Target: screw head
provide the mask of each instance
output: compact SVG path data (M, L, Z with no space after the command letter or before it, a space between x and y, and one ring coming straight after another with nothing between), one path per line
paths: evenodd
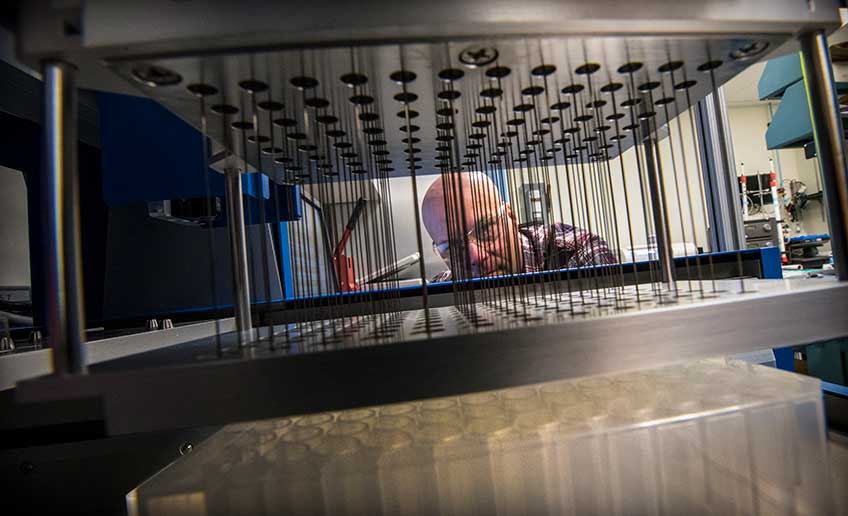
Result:
M464 49L459 55L459 61L471 68L476 68L485 66L495 61L499 56L498 50L492 47L471 46Z
M138 81L150 87L171 86L181 82L182 78L178 73L161 66L149 64L138 64L132 70L132 76Z
M21 473L25 475L28 475L34 471L34 465L27 461L25 461L20 464L19 468Z
M179 452L181 456L185 456L193 451L193 447L192 443L188 442L184 442L179 448Z
M730 53L730 57L735 60L747 60L755 58L764 52L769 47L769 43L764 41L749 41L731 52Z

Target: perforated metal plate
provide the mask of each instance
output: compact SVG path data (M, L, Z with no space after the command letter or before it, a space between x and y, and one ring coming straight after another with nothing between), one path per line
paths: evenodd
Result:
M611 159L634 144L634 129L648 120L653 131L785 39L777 35L754 38L560 38L538 39L498 38L485 41L331 48L166 59L116 64L116 70L152 97L200 129L202 113L206 114L208 134L266 173L304 182L408 175L412 166L420 174L437 173L440 169L485 170L551 166L571 160Z

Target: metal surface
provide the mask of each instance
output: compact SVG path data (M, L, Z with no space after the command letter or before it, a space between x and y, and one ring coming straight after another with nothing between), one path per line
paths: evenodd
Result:
M835 28L839 27L838 0L818 0L814 3L785 0L672 0L636 1L623 4L615 0L533 0L519 4L481 0L416 0L400 3L389 0L355 4L339 0L312 4L258 0L239 2L217 0L183 3L166 0L114 2L88 0L78 22L86 38L76 38L72 47L61 32L60 10L46 1L26 2L22 9L22 29L21 53L26 56L50 54L55 52L76 53L83 51L111 57L224 51L240 47L303 46L357 42L487 37L493 34L527 35L568 34L609 34L629 36L662 32L684 35L696 33L791 33L804 28Z
M152 332L142 331L134 334L85 342L84 346L87 366L120 359L136 354L140 354L192 341L211 337L221 332L232 332L235 327L232 317L220 320L181 325L173 328ZM4 355L0 356L0 390L11 388L20 381L50 374L52 370L51 360L53 350L44 348Z
M744 240L741 209L737 200L737 183L733 150L728 144L731 139L723 88L720 88L696 104L696 120L700 142L699 149L703 172L708 218L708 235L710 239L710 248L714 251L728 251L742 249Z
M728 355L761 349L765 341L776 347L848 335L848 320L843 315L848 306L848 285L833 281L749 281L756 291L737 295L738 281L717 282L727 293L715 298L684 300L677 306L658 306L610 315L600 308L590 316L572 316L538 309L548 319L522 322L491 309L480 311L485 316L476 324L461 321L465 318L453 308L432 309L434 323L441 321L446 330L430 338L412 328L421 317L418 311L405 314L402 342L382 344L390 338L310 347L307 340L296 340L290 348L256 349L243 359L235 338L229 338L224 359L215 359L213 342L181 347L184 366L170 362L167 368L149 367L155 357L138 357L136 364L148 363L144 369L127 368L116 362L99 374L65 378L50 378L19 384L17 394L21 403L61 398L98 397L102 399L108 433L117 433L222 423L451 395L620 370L631 370L700 357ZM358 327L367 335L380 320L364 318ZM271 396L267 393L299 393L295 396ZM774 317L789 312L793 317ZM210 360L203 368L197 363Z
M76 69L68 63L49 61L44 64L45 117L44 192L42 199L46 223L43 254L45 264L48 338L53 352L53 371L59 374L86 372L86 361L82 344L84 340L84 317L79 208L79 188L77 146L77 93L75 81Z
M462 40L453 42L318 49L151 59L115 63L111 69L195 127L201 128L196 97L185 87L201 84L218 90L207 99L216 122L215 105L236 110L225 118L226 123L209 123L208 134L269 176L273 168L284 170L286 178L295 177L305 182L336 181L348 170L364 169L371 177L408 175L406 128L398 110L407 105L417 114L411 121L417 142L420 174L437 174L440 154L437 110L447 105L439 96L446 83L436 75L443 69L461 67L456 57L473 42ZM508 67L510 75L498 81L485 74L493 66L462 70L465 75L451 86L457 93L456 107L462 107L452 121L461 154L470 152L476 142L475 133L485 134L493 143L497 135L466 127L482 117L497 123L523 118L519 108L532 104L538 117L526 116L528 126L540 123L536 119L564 119L550 124L552 130L571 128L595 135L609 129L610 117L623 109L592 91L604 83L628 81L619 69L630 62L643 64L633 75L633 87L618 93L618 102L639 94L634 89L658 80L664 83L655 93L655 100L683 95L675 86L689 79L695 83L687 89L693 103L721 84L747 67L753 60L734 60L728 55L751 40L766 42L772 49L786 39L776 35L758 35L749 37L691 38L632 37L626 40L610 37L521 39L500 37L487 42L499 50L498 66ZM255 116L261 137L268 137L282 151L273 156L262 155L257 145L241 145L229 122L248 121ZM183 79L179 84L152 87L134 79L133 70L151 64L176 73ZM269 88L258 99L282 103L283 109L253 112L243 101L243 81L258 81ZM687 106L674 102L656 111L657 128ZM346 166L351 160L336 160L343 144L358 152L364 166ZM418 78L399 87L389 76L399 68L414 73ZM620 144L604 149L604 154L614 157L635 143L626 131ZM352 88L338 79L350 71L364 76L367 82ZM686 65L670 75L657 72L660 65L679 60ZM530 72L542 63L556 66L556 72L543 78ZM586 61L602 67L592 74L574 73ZM709 74L697 70L702 64L717 60L724 63ZM536 97L521 96L523 89L542 85L544 93ZM494 86L504 91L500 98L488 99L480 94ZM371 152L388 150L388 155L375 158L388 162L375 167ZM362 112L378 115L376 121L366 123L356 120ZM585 105L598 101L588 120L581 120ZM474 110L490 101L493 111L483 116ZM300 76L316 80L315 86L297 86ZM416 95L408 104L399 101L398 93ZM317 146L318 152L298 152L302 146ZM573 85L586 89L572 93L560 89ZM320 123L321 116L333 116L338 122ZM582 162L590 159L568 146L567 155L575 151ZM341 129L344 136L331 135ZM270 158L281 160L274 166Z
M810 108L810 116L813 128L827 203L829 230L835 270L840 280L848 280L848 166L846 162L844 135L834 82L826 36L821 31L800 36L802 65Z
M237 170L230 169L225 174L229 242L232 263L233 283L233 292L236 326L240 336L240 340L245 343L251 339L252 323L250 312L251 298L249 279L247 247L245 229L242 180L242 174Z
M659 263L662 280L665 284L667 289L672 292L676 291L675 271L674 267L668 216L668 205L666 197L665 186L660 160L655 159L656 141L648 121L643 121L642 126L645 163L651 201L651 209L654 232L659 258Z

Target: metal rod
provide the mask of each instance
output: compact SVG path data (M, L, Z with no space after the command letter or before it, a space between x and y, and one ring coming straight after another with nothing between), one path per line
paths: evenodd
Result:
M226 194L228 217L228 227L233 276L233 300L235 311L236 328L238 332L240 344L246 344L251 337L252 329L251 308L246 236L241 175L237 169L232 168L225 170L226 184Z
M848 280L848 169L845 156L844 136L836 94L827 41L823 31L800 35L801 58L817 154L820 162L828 213L829 226L834 263L838 279L842 281Z
M652 218L654 223L655 235L662 278L669 291L676 292L676 287L670 237L666 198L658 160L655 156L655 145L649 121L645 120L642 124L643 142L647 172L647 176L651 199Z
M56 374L87 373L84 347L84 313L79 205L79 186L77 152L77 92L75 80L76 68L70 64L58 61L44 62L45 165L43 169L44 194L42 199L46 222L45 256L47 320L50 345L53 349L53 369Z

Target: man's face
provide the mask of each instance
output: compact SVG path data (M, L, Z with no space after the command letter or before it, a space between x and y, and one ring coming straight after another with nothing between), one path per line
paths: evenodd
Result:
M521 271L521 252L517 226L514 214L509 205L504 204L493 183L467 174L456 174L457 178L447 178L440 184L435 184L429 190L422 207L424 222L433 241L433 249L450 266L455 278L504 275Z

